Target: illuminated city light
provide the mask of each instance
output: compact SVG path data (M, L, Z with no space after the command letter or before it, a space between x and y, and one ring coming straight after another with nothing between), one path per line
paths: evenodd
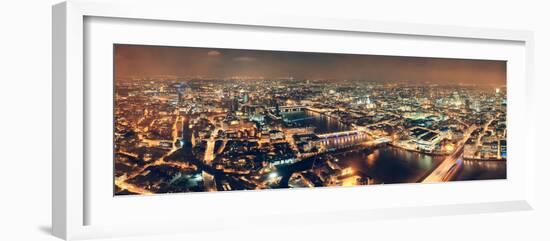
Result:
M453 151L454 149L454 145L452 144L449 144L445 145L445 150L448 151Z
M274 179L274 178L278 177L278 174L275 172L270 173L268 176L270 179Z
M114 194L121 195L189 192L349 186L416 182L420 183L468 180L506 179L507 137L506 61L429 58L224 49L125 45L115 44L114 147Z

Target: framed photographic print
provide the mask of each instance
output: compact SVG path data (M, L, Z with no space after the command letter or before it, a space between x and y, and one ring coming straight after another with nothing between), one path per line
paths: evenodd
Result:
M270 189L281 188L348 186L403 183L506 179L507 134L506 117L506 62L501 60L484 60L276 51L114 44L114 149L115 195Z
M339 221L474 213L531 209L533 196L534 156L529 104L530 76L532 65L532 33L525 31L485 29L399 23L366 22L342 19L304 19L297 17L264 15L253 18L234 16L209 16L178 3L167 4L81 1L75 0L53 6L53 119L54 126L53 167L53 228L55 236L72 239L127 235L214 230L242 225L259 225L250 220L259 218L273 224L327 223ZM153 6L159 11L146 11Z

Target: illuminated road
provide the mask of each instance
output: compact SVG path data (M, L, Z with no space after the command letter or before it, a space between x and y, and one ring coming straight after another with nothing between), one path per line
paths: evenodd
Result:
M130 183L127 183L126 181L118 179L115 180L115 185L120 188L124 190L127 190L134 193L141 194L150 195L155 193L149 191L149 190L142 188Z
M176 142L179 140L178 137L179 130L178 125L178 121L179 123L181 119L182 125L183 125L184 118L178 115L175 120L172 129L172 139L173 137L172 144L172 150L176 149Z
M204 159L205 163L209 164L215 158L214 151L215 144L216 140L214 135L216 135L219 131L220 130L219 128L215 128L211 135L211 136L207 142L207 146L205 152Z
M144 166L136 170L128 175L124 175L119 177L115 180L115 185L121 189L125 189L131 192L141 194L154 194L146 189L141 188L133 184L127 182L127 180L131 180L142 173L148 168L152 166L156 166L160 165L167 164L171 166L183 169L184 168L180 163L168 162L164 162L164 157L171 155L176 149L174 149L164 156L155 161Z
M183 125L182 136L183 146L179 148L174 147L166 154L153 162L151 162L135 170L127 175L120 176L115 181L115 185L121 189L130 191L131 192L139 194L154 194L153 192L128 182L130 180L141 174L152 166L167 165L185 170L192 168L200 169L208 174L213 176L217 180L225 180L233 187L240 190L245 189L240 181L239 181L234 177L230 177L221 171L213 168L202 161L195 158L191 150L191 135L188 127L189 125L189 118L182 116L179 120L183 120ZM184 162L173 160L176 155L176 159L187 160ZM214 151L213 144L211 153L214 157ZM212 137L213 142L214 144L216 139ZM173 132L173 137L175 137L176 132ZM225 140L221 148L225 146Z
M207 145L205 153L204 158L205 163L209 164L214 158L214 154L215 140L214 138L210 138L207 142Z
M459 168L462 163L462 159L464 150L464 144L468 139L472 133L478 126L472 125L467 131L463 139L458 144L458 146L454 153L450 155L443 161L442 161L440 165L421 182L423 183L427 183L442 182L449 181L454 175Z
M486 123L483 127L483 129L482 134L479 135L476 143L477 146L481 146L482 145L481 140L488 128L491 123L498 118L499 114L498 113L496 118L493 118Z
M422 181L422 183L426 183L443 182L447 181L453 176L454 172L461 163L462 161L462 157L464 148L462 144L452 155L451 155L446 158L435 170Z
M132 179L144 172L148 168L152 166L167 165L181 169L188 168L188 166L181 163L171 162L167 162L163 159L169 156L179 149L173 144L172 149L167 153L155 161L147 164L140 168L134 171L129 174L118 177L115 181L115 185L120 188L127 190L134 193L143 194L154 194L148 190L127 182L127 181ZM183 122L186 118L178 116L176 119L172 128L172 133L173 143L175 143L178 139L178 131L177 125L179 121ZM137 158L137 155L129 153L123 152L118 152L127 155Z

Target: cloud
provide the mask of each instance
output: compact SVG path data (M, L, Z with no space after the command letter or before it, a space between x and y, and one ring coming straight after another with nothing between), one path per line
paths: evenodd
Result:
M234 61L243 62L249 62L256 61L257 59L253 57L245 56L240 56L242 57L237 57L233 59Z
M212 51L208 51L207 54L209 56L220 56L221 54L221 52L214 50L210 50Z

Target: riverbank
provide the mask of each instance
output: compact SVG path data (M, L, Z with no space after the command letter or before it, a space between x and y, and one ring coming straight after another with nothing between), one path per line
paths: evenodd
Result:
M490 180L507 179L507 162L503 161L464 161L461 166L456 175L451 181L462 181L485 180Z
M464 161L469 161L486 162L505 162L508 160L505 158L500 159L494 158L486 158L488 159L480 158L464 158L463 157Z
M333 156L338 159L338 164L344 167L352 167L355 171L375 180L378 183L390 184L397 183L415 183L424 176L428 175L432 171L439 165L444 158L443 156L432 156L406 150L389 145L377 147L369 151L350 151L335 155Z
M390 142L388 145L404 150L419 153L424 155L435 156L446 156L450 154L452 153L430 153L417 150L413 149L406 148L398 145L396 145Z

